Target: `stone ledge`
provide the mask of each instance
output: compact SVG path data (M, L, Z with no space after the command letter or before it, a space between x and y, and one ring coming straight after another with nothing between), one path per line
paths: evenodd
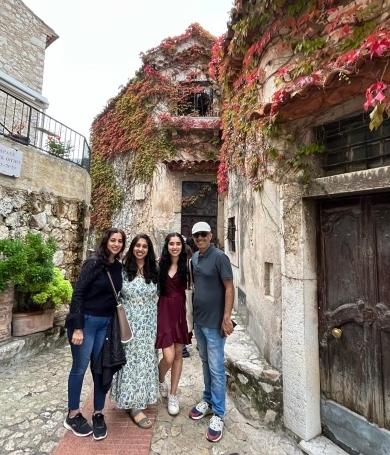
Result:
M33 334L21 337L12 337L10 340L0 343L0 367L8 366L12 364L36 354L45 349L62 345L67 341L65 334L65 330L61 327L55 327L46 331Z
M309 441L303 441L303 440L299 443L299 447L308 455L349 455L338 446L324 436L319 436Z
M228 387L239 409L243 414L253 418L259 418L264 423L272 426L280 422L282 417L283 402L281 373L275 369L261 356L257 347L240 323L239 319L235 314L234 318L238 323L232 335L228 337L225 348L225 362L228 378Z

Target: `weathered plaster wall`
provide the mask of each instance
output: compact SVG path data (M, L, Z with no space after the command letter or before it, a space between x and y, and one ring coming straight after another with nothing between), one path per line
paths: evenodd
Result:
M47 35L51 30L30 11L22 1L18 0L2 0L0 10L0 69L10 76L15 78L22 83L35 90L41 93L43 80L44 63Z
M225 219L234 216L236 220L236 253L231 252L225 235L225 249L231 260L234 272L237 291L236 296L236 308L246 316L248 331L266 359L277 368L281 368L281 301L280 278L280 243L281 237L278 187L270 182L266 183L264 189L259 192L254 192L245 178L231 174L229 191L225 206ZM267 276L266 263L272 264L270 291L266 294L266 284Z
M0 238L22 236L29 232L40 232L45 237L52 236L58 241L58 250L55 254L55 264L65 271L67 277L74 281L85 252L85 238L87 233L89 220L90 186L90 177L87 171L76 165L43 153L35 149L8 141L0 135L0 143L19 150L23 153L23 158L21 176L17 178L0 174Z
M180 232L181 226L182 181L215 181L215 176L211 174L197 174L182 172L172 172L163 164L158 165L154 174L153 181L149 184L135 183L129 180L126 171L132 156L128 154L117 157L114 163L116 177L118 185L122 188L124 196L122 205L113 218L113 225L125 230L128 237L128 245L136 234L143 232L150 235L156 249L156 255L160 254L165 236L170 232L176 231ZM222 222L223 210L220 210L219 229L223 238L223 226Z

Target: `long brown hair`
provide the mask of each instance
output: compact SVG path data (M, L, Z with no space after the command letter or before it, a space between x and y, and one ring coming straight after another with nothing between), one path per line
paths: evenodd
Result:
M144 239L147 243L148 247L148 252L146 256L144 265L143 270L145 282L149 284L150 282L157 283L157 276L158 274L157 269L156 258L154 250L153 245L150 238L147 234L139 234L134 237L131 243L128 251L125 256L124 261L124 269L130 282L136 277L138 268L135 257L133 253L134 248L137 243L140 239Z
M115 259L119 258L124 250L126 245L126 236L125 232L121 229L115 228L110 228L104 232L96 249L95 255L100 257L106 262L108 262L109 256L109 252L107 246L109 240L112 235L117 233L121 234L123 243L122 247L119 253L115 254Z

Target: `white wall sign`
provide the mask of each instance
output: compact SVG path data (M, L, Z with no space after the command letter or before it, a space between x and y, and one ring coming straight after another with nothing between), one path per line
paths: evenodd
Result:
M0 143L0 173L10 176L19 177L20 175L23 155L21 151L8 147Z

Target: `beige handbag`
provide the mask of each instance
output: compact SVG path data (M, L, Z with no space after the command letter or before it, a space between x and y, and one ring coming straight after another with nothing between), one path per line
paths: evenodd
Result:
M189 281L188 279L187 289L185 290L186 300L186 317L188 332L189 333L193 331L193 286L192 267L192 263L191 258L188 263Z
M125 344L131 341L133 337L133 332L128 321L123 305L119 302L118 295L116 291L110 274L108 270L106 270L109 279L117 302L116 310L117 310L118 321L120 334L121 343Z

